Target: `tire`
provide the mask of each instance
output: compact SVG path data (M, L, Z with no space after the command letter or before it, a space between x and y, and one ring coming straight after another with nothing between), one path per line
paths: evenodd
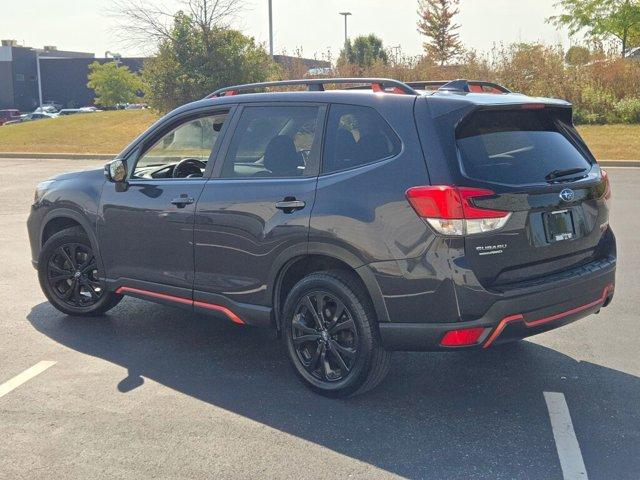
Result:
M382 347L378 333L376 317L370 299L353 274L339 270L311 274L301 280L293 287L286 300L282 316L283 335L289 358L297 375L307 387L319 394L333 398L343 398L363 393L376 387L385 377L389 369L391 354ZM322 311L318 313L319 303Z
M96 316L101 315L117 305L123 297L108 291L99 279L98 263L90 241L81 228L71 228L59 232L53 235L47 240L40 253L38 261L38 276L41 287L49 302L58 310L68 315L77 316Z

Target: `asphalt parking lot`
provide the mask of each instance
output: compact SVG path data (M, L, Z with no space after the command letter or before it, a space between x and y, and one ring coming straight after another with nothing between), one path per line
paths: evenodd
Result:
M50 307L41 292L30 259L25 223L36 183L59 172L102 166L100 161L0 160L0 398L0 479L185 478L424 478L561 479L573 470L562 464L562 432L555 434L545 393L562 393L569 410L578 449L589 479L640 479L640 358L639 349L640 277L640 169L611 168L613 207L611 223L618 237L619 261L616 296L612 305L597 315L520 343L488 351L451 354L395 354L389 378L375 391L348 401L328 400L308 392L291 373L282 347L270 331L239 327L225 321L188 315L183 311L128 298L102 319L69 318ZM2 386L35 365L38 373L3 394ZM577 461L569 444L563 461Z

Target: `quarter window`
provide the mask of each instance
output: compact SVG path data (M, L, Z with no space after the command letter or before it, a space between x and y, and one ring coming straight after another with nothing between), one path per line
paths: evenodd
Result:
M317 168L312 165L313 159L317 157L317 133L319 107L291 106L278 106L276 107L245 107L235 131L221 174L221 178L237 178L262 177L283 178L309 176L317 174Z
M327 129L327 136L324 153L323 164L323 174L356 167L387 158L398 154L401 149L401 142L395 133L384 119L373 108L367 107L347 105L333 105L330 111Z
M216 115L204 116L186 121L167 133L158 140L138 159L134 172L134 177L141 178L171 178L202 177L213 148L228 114L222 113Z

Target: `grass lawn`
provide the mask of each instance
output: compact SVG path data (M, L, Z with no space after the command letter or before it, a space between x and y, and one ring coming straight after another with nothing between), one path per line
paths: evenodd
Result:
M116 154L158 118L158 114L151 110L131 110L129 111L110 111L91 114L81 114L14 125L0 128L0 152L77 153L98 153ZM606 125L604 126L579 126L579 130L598 159L617 160L640 160L640 125Z
M640 125L599 125L597 126L579 126L578 129L581 134L598 160L640 160Z
M141 133L158 118L158 114L151 110L122 110L120 111L108 111L59 117L54 119L42 120L7 126L0 126L0 152L77 153L117 154L140 133Z

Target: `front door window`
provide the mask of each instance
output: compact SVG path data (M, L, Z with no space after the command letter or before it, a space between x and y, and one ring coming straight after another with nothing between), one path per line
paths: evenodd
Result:
M136 163L133 174L134 178L160 179L165 178L193 178L202 177L213 148L219 136L227 114L223 113L215 115L198 117L185 122L174 128L156 141L141 155Z

